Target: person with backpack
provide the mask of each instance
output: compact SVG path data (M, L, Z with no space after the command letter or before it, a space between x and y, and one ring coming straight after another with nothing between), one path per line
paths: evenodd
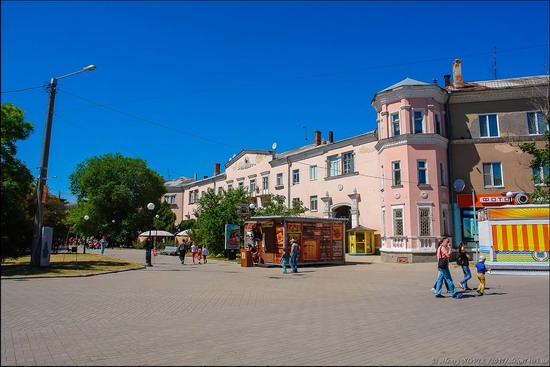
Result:
M452 298L462 298L462 293L456 291L454 286L453 281L449 268L449 260L452 251L449 239L445 237L441 240L441 244L436 252L438 261L438 276L435 289L435 298L444 298L441 294L441 290L443 281L447 282Z
M479 281L480 282L476 291L480 296L484 295L485 287L485 275L488 270L486 266L485 265L485 260L486 260L485 256L480 256L478 261L476 265L477 276Z
M299 246L297 241L293 238L290 241L291 246L290 261L290 265L292 269L293 272L296 273L298 272L297 259L299 252Z
M471 271L469 265L469 260L471 260L470 256L467 252L467 244L463 241L460 245L458 251L457 265L461 266L463 271L464 277L459 283L460 287L464 290L472 290L468 286L468 280L471 279Z

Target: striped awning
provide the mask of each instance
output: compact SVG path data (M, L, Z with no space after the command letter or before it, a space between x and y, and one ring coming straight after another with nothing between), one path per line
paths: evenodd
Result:
M492 225L493 247L494 251L549 251L549 228L548 224L508 224L504 225Z

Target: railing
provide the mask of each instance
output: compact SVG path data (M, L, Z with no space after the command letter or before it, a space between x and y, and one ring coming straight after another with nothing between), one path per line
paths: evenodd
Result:
M399 250L403 250L407 249L408 245L407 247L408 238L406 237L391 237L391 249Z

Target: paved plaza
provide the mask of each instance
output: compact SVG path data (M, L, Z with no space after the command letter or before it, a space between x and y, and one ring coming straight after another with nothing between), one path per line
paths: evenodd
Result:
M436 298L430 290L437 276L436 264L388 264L372 260L340 266L301 267L298 274L282 274L281 268L243 268L237 264L212 260L203 265L180 264L177 256L157 256L152 268L87 277L42 279L1 279L1 365L184 365L291 366L314 365L549 365L549 276L488 275L486 296L479 297L474 291L466 292L462 299ZM106 255L144 262L144 251L107 249ZM461 269L452 268L455 285L461 278ZM470 286L477 286L477 279L472 279Z

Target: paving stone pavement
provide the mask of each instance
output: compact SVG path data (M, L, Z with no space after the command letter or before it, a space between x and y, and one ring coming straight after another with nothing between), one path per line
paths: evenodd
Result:
M462 299L436 299L430 290L436 278L435 264L387 264L371 259L352 259L363 262L340 266L301 267L298 274L282 274L281 268L243 268L236 264L213 260L204 265L180 264L177 257L161 255L155 258L152 268L87 277L38 279L1 279L1 365L75 365L122 366L153 365L262 366L437 365L549 365L549 276L488 275L486 296L480 297L473 291L466 292ZM106 255L144 262L144 251L107 249ZM455 285L461 278L461 269L452 268ZM477 280L471 279L470 286L477 286Z

